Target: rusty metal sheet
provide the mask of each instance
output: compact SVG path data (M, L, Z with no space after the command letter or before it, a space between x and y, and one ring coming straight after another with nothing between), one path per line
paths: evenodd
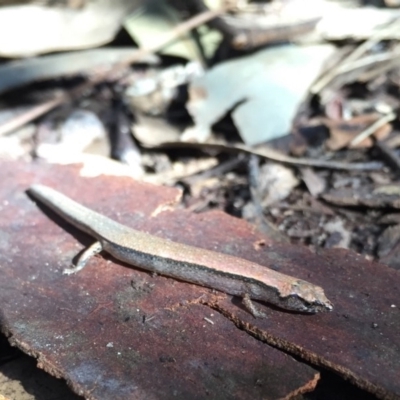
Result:
M211 399L266 399L289 398L314 388L319 378L318 371L252 337L205 304L215 302L215 298L232 298L224 294L215 294L209 289L150 274L122 264L105 255L93 258L84 270L75 275L67 276L61 273L79 251L92 240L28 198L24 191L33 183L43 183L60 190L90 207L128 225L157 234L210 247L214 247L214 237L205 238L195 221L185 221L191 215L184 211L171 211L171 207L179 197L177 190L138 183L128 178L102 177L91 179L79 177L78 167L59 167L52 165L3 162L0 169L0 314L1 329L10 337L10 342L37 358L39 366L55 376L65 378L73 390L89 399L166 399L170 398ZM236 255L241 255L241 235L233 232L244 229L242 222L226 217L224 229L232 229L232 235L225 243ZM213 218L198 216L198 223L212 223Z
M160 225L169 226L187 224L192 228L183 238L173 235L172 239L240 256L284 273L304 279L323 287L328 298L334 305L333 312L314 315L303 315L284 311L265 305L260 307L268 316L267 320L255 319L244 310L238 301L223 296L208 304L223 313L240 327L256 337L319 366L323 366L338 373L349 381L383 399L400 399L400 272L384 265L366 260L363 256L344 249L323 250L315 254L305 247L273 242L268 238L254 231L252 227L240 220L234 220L219 211L200 215L164 214L160 216ZM195 234L201 231L205 241L199 242ZM214 247L208 247L209 240Z
M328 298L333 302L334 312L309 316L289 313L278 310L267 310L268 319L255 321L248 313L240 309L226 298L219 299L213 306L236 323L238 327L250 332L257 338L296 355L316 365L323 366L338 373L349 381L383 399L400 399L400 272L380 264L367 261L363 256L346 250L334 249L323 251L318 256L301 247L275 244L261 253L242 251L243 257L274 267L280 271L306 279L323 287Z
M160 214L157 222L159 226L157 232L174 240L239 256L287 274L304 279L323 287L328 298L334 305L333 312L314 315L302 315L260 305L268 316L267 320L255 319L242 307L239 300L228 296L221 296L212 300L208 305L223 313L240 327L264 341L302 358L316 365L325 367L336 372L349 381L383 399L400 399L400 272L384 265L366 260L363 256L344 249L321 250L317 255L304 247L275 242L259 233L255 232L253 227L241 220L232 218L221 212L211 212L199 215L174 212ZM182 225L187 227L184 232L179 232ZM162 227L170 229L164 231Z

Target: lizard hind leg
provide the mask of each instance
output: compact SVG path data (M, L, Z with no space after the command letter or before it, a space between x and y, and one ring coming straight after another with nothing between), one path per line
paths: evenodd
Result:
M252 301L248 293L244 293L242 296L242 303L243 305L246 309L248 311L252 314L254 318L267 318L267 315L256 307Z
M101 252L103 248L102 249L102 244L98 241L94 243L85 250L79 258L76 264L77 265L71 265L71 267L69 268L64 269L63 274L67 274L68 275L73 274L83 269L90 258L95 255Z

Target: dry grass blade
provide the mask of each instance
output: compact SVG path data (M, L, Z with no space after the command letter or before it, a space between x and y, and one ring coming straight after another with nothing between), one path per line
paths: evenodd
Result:
M350 143L351 146L354 146L358 144L371 135L376 132L376 131L387 123L395 119L396 118L396 114L392 112L388 114L383 116L370 126L355 137Z
M360 59L366 52L372 48L384 38L388 33L397 31L399 28L398 23L400 18L395 18L389 25L378 31L366 41L361 44L351 53L343 60L337 65L320 78L310 89L311 93L316 94L320 92L338 75L346 71L347 68L354 69L354 62Z

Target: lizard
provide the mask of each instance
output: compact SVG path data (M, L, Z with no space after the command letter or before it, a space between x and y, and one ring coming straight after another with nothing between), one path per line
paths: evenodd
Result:
M308 313L333 310L333 306L326 296L322 288L309 282L278 272L267 267L238 257L176 242L133 229L117 222L78 203L61 193L47 186L36 184L30 187L29 194L42 203L75 227L95 238L96 242L83 252L75 266L65 269L63 273L70 274L75 273L83 269L90 257L102 251L106 252L121 261L148 271L221 291L228 294L242 297L244 303L254 316L258 316L250 300L257 300L272 304L286 310Z

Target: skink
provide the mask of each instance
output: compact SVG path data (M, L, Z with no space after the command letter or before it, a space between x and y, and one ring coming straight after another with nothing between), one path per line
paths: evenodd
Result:
M121 261L143 269L221 291L225 293L270 303L284 309L301 312L312 313L327 310L332 310L332 305L325 295L322 288L306 281L289 276L247 260L225 254L191 246L165 239L140 231L132 229L89 209L51 188L39 184L31 186L29 191L32 196L47 206L74 226L98 240L85 251L78 262L76 267L65 270L66 273L74 273L83 268L90 256L101 251L105 251Z

